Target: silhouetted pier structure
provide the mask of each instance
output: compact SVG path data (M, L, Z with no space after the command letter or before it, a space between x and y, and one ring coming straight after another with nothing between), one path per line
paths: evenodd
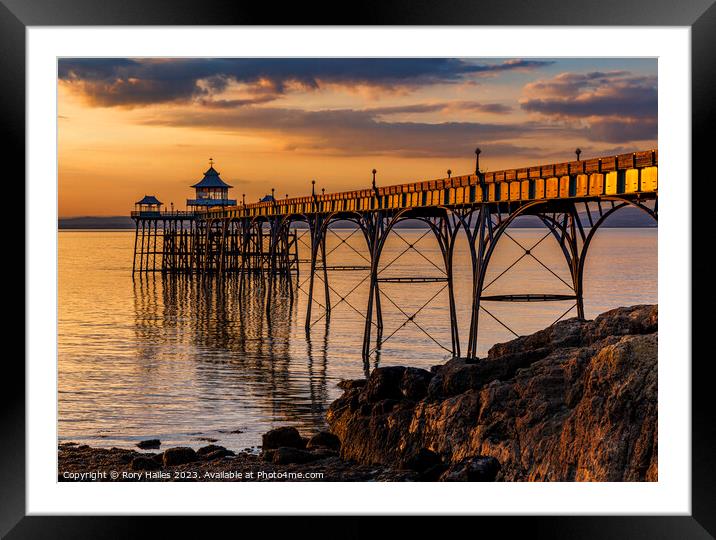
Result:
M211 165L197 188L197 198L186 201L191 210L162 212L159 200L147 195L132 214L136 227L133 273L155 272L205 275L234 273L242 279L249 274L264 276L270 288L276 279L286 279L292 302L295 289L307 293L306 331L311 329L314 304L319 305L328 321L332 309L343 302L352 307L344 294L332 306L329 271L365 271L369 287L361 353L366 360L401 328L384 337L381 286L386 283L445 283L441 291L447 289L451 347L440 345L454 356L462 355L454 293L453 258L457 236L466 234L472 268L472 308L465 357L476 358L480 313L486 313L514 334L518 335L484 306L490 302L521 302L570 301L574 303L557 321L575 309L578 317L584 317L583 284L586 257L595 234L610 215L622 208L635 207L657 220L658 190L658 151L653 150L582 160L578 148L576 161L489 172L479 169L480 149L476 150L475 173L432 180L377 187L374 169L371 188L337 193L316 193L314 180L311 195L277 200L273 194L252 205L228 199L227 188ZM531 257L571 289L571 294L536 294L525 291L496 295L484 294L485 289L510 269L486 284L486 272L497 244L507 237L522 249L524 257ZM405 241L407 251L421 252L395 230L396 225L409 219L423 222L437 241L442 256L437 262L421 254L426 263L411 276L387 277L379 265L386 241L392 233ZM327 265L326 239L331 225L341 221L351 222L364 238L366 251L360 254L366 265ZM556 239L570 273L569 281L563 280L533 254L534 247L550 235ZM535 216L548 231L536 245L524 246L509 234L508 229L520 216ZM414 319L427 304L414 313L407 313L399 306L394 306L405 315L405 324L412 323L435 341ZM324 304L320 304L314 297L315 277L324 283ZM298 245L305 234L310 257L304 261L299 260ZM309 267L305 291L297 277L301 261ZM295 227L300 223L305 229L299 234Z

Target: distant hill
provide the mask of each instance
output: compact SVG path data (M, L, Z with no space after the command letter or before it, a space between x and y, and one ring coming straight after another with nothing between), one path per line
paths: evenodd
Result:
M134 221L129 216L115 216L103 217L84 216L84 217L58 218L58 229L135 229Z
M84 217L60 218L58 222L58 229L135 229L134 221L129 216L120 216L98 217L86 216ZM656 223L642 211L635 208L625 208L618 211L608 219L604 226L610 228L646 228L656 227ZM537 228L542 227L541 222L533 217L527 216L517 221L518 226L524 228ZM424 226L419 220L406 220L398 225L399 228L418 228ZM334 225L335 228L354 228L353 224L349 222L339 222ZM586 216L582 216L584 225L589 225ZM296 228L305 228L305 224L297 223Z

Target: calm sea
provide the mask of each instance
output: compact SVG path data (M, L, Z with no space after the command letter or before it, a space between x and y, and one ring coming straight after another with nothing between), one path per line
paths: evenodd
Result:
M241 294L236 279L202 280L153 275L131 278L133 231L59 231L59 290L58 361L59 439L99 446L131 447L143 438L160 438L164 445L204 446L211 439L235 451L260 444L260 434L278 425L294 425L307 434L322 428L325 409L342 392L335 386L340 379L364 377L361 347L367 291L366 270L330 272L333 312L328 323L319 304L314 305L311 334L305 332L306 295L299 291L292 305L285 289L275 291L270 318L266 317L266 292L261 283L250 282ZM384 343L368 367L400 364L428 368L449 358L450 339L446 291L442 282L417 284L383 283ZM604 229L597 234L590 250L585 279L585 305L588 318L618 306L657 302L657 229ZM527 255L487 288L491 294L542 293L570 293L560 278L569 282L566 266L554 239L549 237L531 251L551 272ZM387 242L382 267L408 250L385 269L383 276L440 276L440 255L434 239L420 230L400 230ZM570 302L485 304L489 311L517 334L526 334L547 326L570 308ZM517 243L529 248L546 234L540 229L514 229L497 247L487 284L524 253ZM361 238L350 230L338 230L328 238L329 265L366 266ZM459 239L455 263L456 297L464 348L469 320L471 280L465 240ZM483 312L480 322L480 355L492 345L514 337L507 328ZM316 300L323 305L323 282L316 280ZM307 268L302 268L300 283L306 289ZM309 258L304 245L299 258ZM404 321L420 309L413 322ZM415 242L420 254L407 247Z

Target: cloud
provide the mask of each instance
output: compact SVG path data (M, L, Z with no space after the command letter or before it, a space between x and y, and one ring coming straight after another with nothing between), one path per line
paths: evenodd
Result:
M640 76L624 70L619 71L580 73L562 73L549 80L539 80L525 85L520 106L523 110L552 120L570 122L577 129L581 124L583 136L589 140L617 143L632 141L657 139L658 92L656 76Z
M642 118L636 119L623 118L619 119L598 119L590 121L589 125L583 129L583 136L589 140L616 144L634 141L639 141L656 140L658 131L658 123L656 118Z
M415 114L437 112L450 112L463 111L482 112L494 114L506 114L512 111L512 107L501 103L485 103L473 101L452 101L446 102L423 104L413 104L400 106L380 107L366 109L366 111L377 115L386 116L401 114Z
M560 128L534 123L447 122L436 123L399 121L394 123L381 118L386 111L380 108L363 110L341 109L313 111L297 109L266 107L245 107L228 111L204 111L188 110L169 114L163 113L149 116L144 120L147 124L202 128L239 133L244 132L271 134L285 140L285 149L309 151L340 155L391 155L407 157L463 156L471 154L478 143L492 156L513 155L539 155L542 149L530 146L521 146L512 142L525 134L553 133ZM404 108L390 108L390 113ZM417 107L406 106L412 111Z
M550 61L516 59L493 63L447 58L380 58L348 59L342 58L300 59L108 59L82 58L78 59L59 59L58 80L86 98L91 105L105 107L118 106L131 107L162 103L183 102L200 99L205 103L233 83L245 85L252 98L263 95L268 102L293 89L317 90L327 85L364 85L388 88L415 88L419 86L466 81L476 77L505 72L534 70L555 63Z

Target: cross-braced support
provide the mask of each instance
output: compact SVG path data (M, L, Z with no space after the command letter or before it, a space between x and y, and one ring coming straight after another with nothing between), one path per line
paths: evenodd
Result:
M473 296L467 354L467 358L477 359L480 313L484 312L517 337L517 333L484 306L484 302L523 302L572 300L574 304L557 319L554 324L574 310L578 318L584 318L584 271L587 252L595 233L609 216L621 208L631 205L641 209L656 220L656 199L652 210L644 202L615 198L605 203L601 201L584 202L584 209L580 212L574 202L542 202L527 204L512 208L508 205L483 205L477 210L455 214L468 237L473 273ZM574 294L537 294L525 293L492 295L484 294L486 290L525 257L530 257L544 269L572 290ZM506 231L518 217L529 215L537 217L549 231L537 241L527 248ZM522 255L491 281L486 283L486 277L490 262L499 241L503 237L509 239L523 250ZM549 236L554 237L563 255L570 273L570 282L566 281L534 254L534 249Z
M366 312L362 354L364 361L367 362L372 353L380 350L381 345L394 336L398 331L409 323L414 325L437 345L456 356L460 356L460 345L453 282L452 262L457 228L449 218L448 212L441 209L432 217L415 216L410 209L393 213L375 212L376 218L369 229L371 252L371 266L368 304ZM427 283L430 282L445 282L444 286L414 313L409 314L383 291L383 297L405 316L405 321L387 336L383 338L382 314L380 308L380 283ZM447 289L450 315L451 345L450 349L441 344L422 326L416 320L416 316L432 302L444 289ZM439 271L441 275L419 276L381 277L381 273L391 266L406 253L411 250L418 254ZM409 218L418 219L428 225L428 231L412 243L395 230L395 225ZM415 244L432 232L436 239L442 256L443 267L436 264L415 248ZM386 241L390 234L396 236L408 246L384 266L380 268L381 257ZM373 319L373 305L375 301L378 323L376 347L372 347L371 328L374 324Z

